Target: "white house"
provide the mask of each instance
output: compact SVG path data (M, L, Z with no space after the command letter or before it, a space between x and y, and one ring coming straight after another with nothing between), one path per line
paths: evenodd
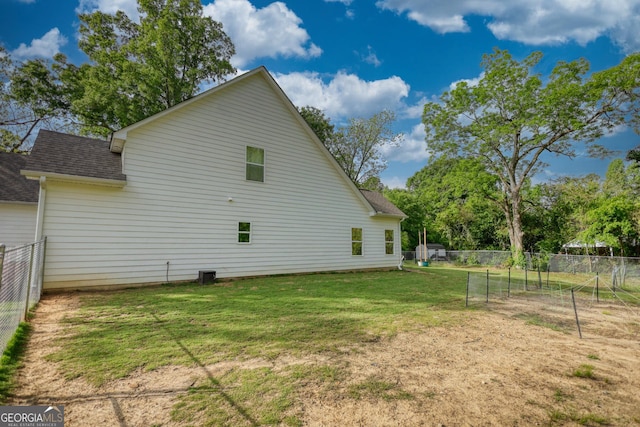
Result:
M19 246L34 241L38 195L38 183L30 180L19 174L26 164L27 156L19 154L0 151L0 243L7 248Z
M395 267L401 262L400 223L405 215L378 193L357 190L265 68L260 67L171 108L114 133L109 142L41 130L22 174L40 182L36 236L47 236L44 289L115 286L196 279L200 270L216 270L218 278L288 273Z

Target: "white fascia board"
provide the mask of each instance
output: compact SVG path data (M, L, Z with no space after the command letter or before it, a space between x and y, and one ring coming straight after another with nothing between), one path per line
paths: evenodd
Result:
M40 179L41 177L45 177L49 180L84 184L99 185L97 186L116 187L123 188L127 183L126 181L120 180L100 178L72 175L56 173L42 172L26 170L21 170L21 174L30 179Z

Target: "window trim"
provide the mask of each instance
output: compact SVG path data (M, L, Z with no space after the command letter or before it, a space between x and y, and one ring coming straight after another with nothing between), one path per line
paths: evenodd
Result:
M395 255L395 233L393 229L385 229L384 232L385 253L385 255ZM387 240L387 232L391 232L391 240ZM387 252L388 245L391 245L391 252Z
M260 147L245 145L245 181L250 182L257 182L264 183L266 180L266 150ZM248 178L248 167L249 165L262 167L262 180L253 180ZM263 151L262 152L263 162L262 164L257 163L249 162L248 157L249 148Z
M364 256L364 231L362 227L351 227L351 255L354 256L360 256L358 257ZM356 230L360 230L360 240L354 240L354 231ZM360 248L360 253L355 253L354 249L359 242Z
M242 245L248 245L252 243L252 235L253 229L252 222L250 221L239 221L237 226L236 233L236 243ZM248 231L242 230L241 229L241 224L247 224L249 225L249 229ZM243 235L247 235L249 236L249 240L245 242L246 241L241 241L240 235L241 236Z

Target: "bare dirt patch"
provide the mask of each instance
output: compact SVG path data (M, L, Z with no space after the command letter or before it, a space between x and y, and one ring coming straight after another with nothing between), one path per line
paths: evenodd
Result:
M171 411L177 401L189 388L234 369L283 368L298 364L336 367L343 375L331 381L310 381L298 389L291 412L305 425L320 426L348 425L389 426L473 425L478 426L533 425L640 425L640 327L637 316L617 307L593 307L581 310L584 339L579 339L571 315L521 301L495 304L492 311L470 311L464 313L464 320L453 326L425 328L419 331L406 332L374 342L356 346L338 354L309 355L303 358L288 356L272 360L228 361L208 366L167 366L148 372L139 369L123 379L95 387L80 378L65 378L58 365L45 359L55 348L55 338L67 332L61 319L79 307L78 296L74 294L46 295L38 306L23 368L19 372L19 385L9 405L44 404L64 404L66 426L112 425L117 426L182 425L171 420ZM576 376L575 371L586 365L591 366L592 374L587 377Z

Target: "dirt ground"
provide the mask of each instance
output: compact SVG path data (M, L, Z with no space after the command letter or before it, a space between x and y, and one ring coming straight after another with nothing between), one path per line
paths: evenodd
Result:
M581 310L582 340L578 336L572 311L561 312L523 302L495 303L491 311L468 311L460 324L402 333L333 356L317 355L300 360L290 357L277 360L253 360L245 362L226 362L204 367L167 366L150 372L134 372L129 377L95 388L79 378L65 381L56 364L45 360L45 356L56 350L54 339L65 332L65 326L60 321L79 307L76 294L46 295L38 306L24 366L19 373L19 385L9 405L44 404L65 405L65 426L178 426L171 419L170 412L178 397L206 376L218 376L237 368L270 367L275 369L301 363L339 366L347 375L331 393L319 384L301 388L292 411L308 426L517 426L544 425L640 425L640 328L638 312L618 307L599 306ZM411 398L392 398L369 395L355 397L347 392L352 386L373 378L391 384ZM583 365L592 365L592 378L579 377L573 373ZM560 325L564 330L555 330L540 322Z

